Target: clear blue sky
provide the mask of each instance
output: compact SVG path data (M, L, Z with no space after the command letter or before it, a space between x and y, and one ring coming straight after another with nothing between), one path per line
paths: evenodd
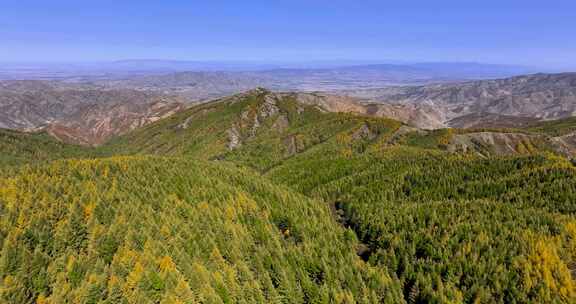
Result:
M371 60L445 61L470 61L537 65L576 66L576 1L560 0L535 1L505 0L436 1L432 0L328 1L301 0L171 1L98 0L74 1L54 0L3 1L0 5L0 61L91 61L152 58L159 59L291 61L344 59Z

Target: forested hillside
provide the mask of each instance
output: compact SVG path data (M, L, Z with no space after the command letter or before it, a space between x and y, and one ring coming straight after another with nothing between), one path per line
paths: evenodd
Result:
M96 152L82 147L64 144L57 141L46 133L24 133L10 130L0 129L0 168L5 170L9 167L15 167L21 165L65 158L82 157Z
M3 275L2 296L4 303L117 303L213 303L323 302L333 299L343 302L355 299L373 302L384 300L393 303L400 300L399 284L383 270L366 265L354 254L355 238L332 221L327 207L319 202L273 184L246 170L202 162L168 158L138 157L80 161L61 161L33 169L27 169L12 178L0 180L0 200L2 208L0 235L3 244L0 271Z
M364 259L389 271L402 282L405 299L414 303L444 302L448 298L455 303L574 302L574 263L576 171L570 163L561 158L538 156L484 159L466 156L449 156L437 153L429 153L401 148L388 151L380 157L363 156L348 158L330 156L312 161L304 158L292 160L268 173L272 180L292 186L301 192L332 205L339 221L357 233L359 238L365 245Z
M0 164L14 168L0 180L0 299L7 303L507 303L576 303L576 169L571 161L569 134L575 130L572 120L545 123L520 130L418 130L392 120L325 111L321 104L299 100L295 94L257 90L191 108L122 136L99 148L87 149L50 142L42 146L32 145L44 136L13 134L14 138L0 147L17 160ZM47 155L37 160L33 155Z

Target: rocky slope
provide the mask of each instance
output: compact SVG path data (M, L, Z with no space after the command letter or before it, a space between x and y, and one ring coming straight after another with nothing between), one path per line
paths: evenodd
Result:
M69 117L50 124L45 128L48 133L61 141L86 145L98 145L102 144L112 137L124 134L130 131L171 115L185 108L182 103L160 100L144 104L124 103L102 104L95 104L85 107L73 117Z
M291 96L301 103L316 106L328 112L354 113L360 115L375 117L382 117L396 120L418 128L431 129L440 128L443 126L442 121L438 118L441 114L432 107L425 106L418 106L406 104L394 104L378 103L358 98L322 93L285 93L279 94L285 96Z
M410 105L417 111L428 113L427 118L431 116L438 122L439 126L468 127L522 126L533 120L549 120L565 118L576 114L576 73L563 73L561 74L538 74L514 77L505 79L475 81L452 84L444 84L408 87L394 87L375 90L342 92L346 95L373 99L385 104L397 104Z
M565 122L566 132L551 134L545 131L528 128L520 130L493 130L449 129L427 130L410 126L402 121L418 118L388 105L364 104L353 98L316 93L276 93L261 88L204 104L193 106L170 117L136 130L109 142L104 148L114 152L123 154L142 153L178 155L185 154L207 159L224 159L245 162L250 166L266 171L282 160L304 153L319 153L323 149L340 153L351 153L355 151L383 151L395 146L405 146L484 156L521 155L544 152L551 152L572 158L575 154L576 144L571 127L576 126L576 122ZM388 119L392 115L399 120Z
M0 83L0 128L23 130L30 130L46 129L50 134L63 141L87 145L97 145L116 135L123 134L128 131L172 114L182 109L183 105L181 99L160 94L128 89L108 89L92 86L54 82L32 81L6 81Z

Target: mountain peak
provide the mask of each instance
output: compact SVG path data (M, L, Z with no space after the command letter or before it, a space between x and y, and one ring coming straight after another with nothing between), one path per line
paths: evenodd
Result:
M267 94L271 93L271 91L263 87L257 87L253 89L246 92L247 95L258 95Z

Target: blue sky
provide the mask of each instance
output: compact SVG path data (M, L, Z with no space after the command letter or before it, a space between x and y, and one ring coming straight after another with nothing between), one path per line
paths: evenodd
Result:
M0 2L0 61L95 61L129 59L146 59L293 61L348 59L363 60L440 61L469 61L547 66L565 66L576 67L576 1L550 0L546 1L512 0L453 1L432 0L330 1L299 0L238 1L145 1L119 0L79 1L45 0L39 1L21 0Z

